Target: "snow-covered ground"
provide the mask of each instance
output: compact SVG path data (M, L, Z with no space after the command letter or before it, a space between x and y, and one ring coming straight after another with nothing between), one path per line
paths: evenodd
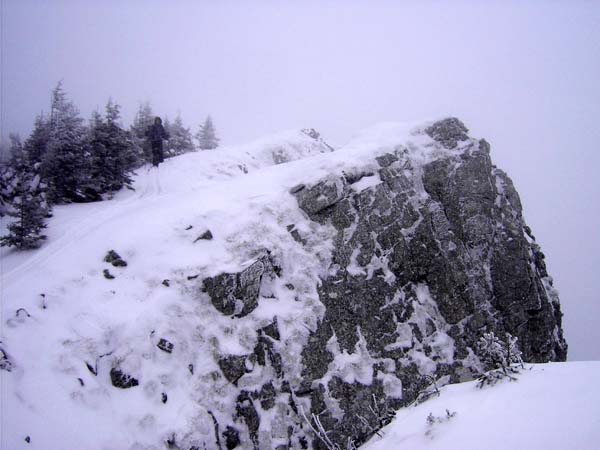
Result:
M600 448L600 362L571 362L528 365L515 382L506 380L491 387L478 388L475 381L447 386L441 389L441 395L419 405L398 411L395 420L381 431L383 437L375 437L361 448L365 450L500 450L515 449L538 450L592 450ZM426 420L431 413L434 420Z
M235 354L245 350L239 347L248 325L238 320L234 329L208 302L200 305L192 291L199 289L198 279L224 271L239 269L256 245L272 248L294 244L284 224L303 221L288 188L309 176L302 170L271 170L272 166L331 151L324 142L293 130L245 146L186 154L166 161L158 169L146 167L138 169L133 191L123 190L113 200L90 204L55 206L43 247L35 251L19 252L1 248L2 347L14 365L12 372L0 371L2 394L1 450L20 449L29 435L28 448L52 449L132 448L139 444L147 448L166 440L171 432L190 428L203 386L199 379L216 368L214 353ZM110 386L109 369L118 361L139 378L143 389L120 390ZM124 268L115 268L102 260L110 249L116 250L129 264ZM253 321L271 320L281 305L265 305L254 313ZM155 347L161 336L177 345L171 356ZM215 239L195 241L209 228ZM168 391L169 401L162 405L161 392ZM87 362L98 369L95 377L86 367ZM106 280L103 270L108 269L116 279ZM194 365L194 377L188 370L189 363ZM212 434L212 425L204 431Z
M383 124L358 135L352 142L334 153L322 142L299 132L288 132L246 146L183 155L166 161L159 169L141 168L135 178L135 191L121 191L112 201L56 207L47 228L48 239L40 250L19 253L3 248L0 254L2 316L1 345L13 362L12 372L1 371L1 450L32 449L121 449L162 448L162 443L175 432L181 438L187 430L209 435L214 429L205 407L225 408L229 393L226 382L207 393L211 373L218 370L214 355L251 352L255 330L278 316L284 351L295 353L323 308L312 290L320 272L329 266L328 228L309 221L300 211L290 189L300 183L311 184L329 175L375 168L374 156L397 148L398 142L403 142L414 163L427 162L439 152L425 135L413 132L414 125ZM588 449L599 443L600 392L592 380L600 378L599 363L537 366L518 381L479 391L470 384L447 387L441 397L416 408L400 412L384 441L371 443L369 448L559 448ZM270 248L283 265L289 263L288 279L301 291L304 285L306 300L298 303L280 283L277 299L261 299L260 306L247 317L235 321L225 318L197 293L200 279L222 272L239 270L259 247ZM116 363L140 379L140 388L123 390L112 387L108 371ZM436 425L429 438L425 436L426 414L443 415L446 408L458 413L446 423ZM116 250L129 264L117 269L102 260L110 249ZM288 234L286 225L294 224L309 240L303 247ZM172 355L159 350L155 344L163 337L176 344ZM352 188L365 189L381 180L368 176ZM214 240L196 240L206 229L211 230ZM107 268L116 278L108 281L102 273ZM86 367L86 362L97 369L97 377ZM168 403L163 403L161 393L168 392Z

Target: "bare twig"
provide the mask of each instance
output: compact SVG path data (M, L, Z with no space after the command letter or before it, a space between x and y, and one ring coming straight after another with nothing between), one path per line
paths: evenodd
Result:
M216 443L218 447L219 450L223 450L220 442L219 429L219 424L216 418L212 412L213 411L207 411L208 413L211 417L213 421L215 430Z

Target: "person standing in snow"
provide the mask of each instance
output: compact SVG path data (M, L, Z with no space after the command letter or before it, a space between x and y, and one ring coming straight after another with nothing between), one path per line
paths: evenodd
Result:
M169 139L169 135L164 128L160 117L156 117L153 124L147 128L146 132L146 136L150 143L152 151L152 164L157 167L160 163L164 161L163 144L163 140Z

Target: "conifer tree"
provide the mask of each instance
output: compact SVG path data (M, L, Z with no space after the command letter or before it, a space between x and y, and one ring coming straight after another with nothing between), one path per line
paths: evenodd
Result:
M175 156L194 150L194 145L192 141L192 136L189 128L184 127L180 114L178 114L173 123L165 122L165 129L170 137L167 143L167 157Z
M163 127L168 135L170 135L171 129L171 123L167 115L165 117L162 123Z
M48 196L51 203L56 203L74 201L86 201L90 200L83 191L89 171L86 149L86 131L78 111L74 104L68 100L60 82L59 82L52 95L51 111L49 121L49 130L47 150L42 159L42 174L48 185Z
M15 154L22 149L20 137L14 135L10 135L11 144L10 148L4 143L1 144L2 148L2 159L0 162L0 217L4 217L8 211L10 202L14 196L14 182L16 171L11 167L11 163Z
M2 183L2 188L0 192L0 198L4 205L5 209L11 205L15 197L20 195L20 186L29 185L33 190L32 194L39 197L41 206L47 215L50 210L46 197L46 186L41 180L41 163L33 161L26 144L22 145L18 135L11 134L10 158L3 167L1 173Z
M48 214L48 210L41 187L39 174L35 172L35 166L40 164L32 164L29 156L17 137L11 137L12 142L11 151L11 156L6 173L6 188L5 192L9 207L6 214L16 219L7 226L9 234L0 237L0 246L13 246L19 249L37 248L45 237L41 233L45 226L44 219Z
M31 134L24 144L31 162L34 163L41 162L47 150L49 138L49 122L42 113L36 117L33 130Z
M197 134L196 133L196 138L199 144L199 148L203 150L214 149L218 147L219 139L217 138L215 130L211 117L208 115L203 125L201 125Z
M30 249L39 247L42 241L46 236L42 235L42 230L47 227L44 222L47 213L42 206L42 199L26 186L22 185L19 189L19 195L16 196L12 204L13 210L8 212L8 215L17 218L14 222L10 223L7 227L9 234L0 237L0 246L13 246L19 249Z
M131 183L131 174L137 163L134 144L131 134L121 128L120 121L120 106L109 100L106 106L106 113L104 121L98 112L94 112L91 120L90 129L91 173L92 184L99 193L112 193Z
M146 101L147 102L140 103L138 110L134 118L133 124L131 126L131 130L136 138L144 140L146 131L149 126L153 124L154 118L154 114L150 102Z
M146 138L146 132L149 126L153 124L155 117L150 103L147 101L140 104L132 125L131 125L130 129L133 139L137 158L141 161L151 161L152 157L150 145Z

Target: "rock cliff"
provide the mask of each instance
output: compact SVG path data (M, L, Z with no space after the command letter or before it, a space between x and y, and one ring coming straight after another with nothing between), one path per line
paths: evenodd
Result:
M319 301L324 307L300 352L300 374L281 369L291 364L278 352L279 336L259 329L256 348L244 361L273 367L275 376L253 391L240 390L233 421L243 422L256 449L260 447L257 419L275 405L275 399L286 399L279 405L288 421L288 442L276 448L346 446L350 439L358 446L386 421L394 409L411 403L434 378L457 382L481 370L475 343L484 331L517 336L525 359L530 362L565 361L567 347L562 335L559 301L545 266L544 256L524 221L519 196L508 176L492 164L488 142L469 138L465 125L453 117L432 124L420 131L431 139L421 150L399 142L393 151L372 156L377 164L340 174L330 174L314 184L297 186L292 191L302 212L314 223L332 230L332 251L326 274L314 281ZM221 365L227 379L237 380L251 369L238 370L230 363ZM248 314L248 305L258 306L259 289L252 289L252 300L240 298L244 314ZM214 303L224 296L214 286L209 290ZM298 245L305 245L299 233L295 235ZM212 287L219 278L204 280ZM258 277L248 284L256 287ZM262 414L254 412L260 403ZM276 320L270 327L277 330Z

